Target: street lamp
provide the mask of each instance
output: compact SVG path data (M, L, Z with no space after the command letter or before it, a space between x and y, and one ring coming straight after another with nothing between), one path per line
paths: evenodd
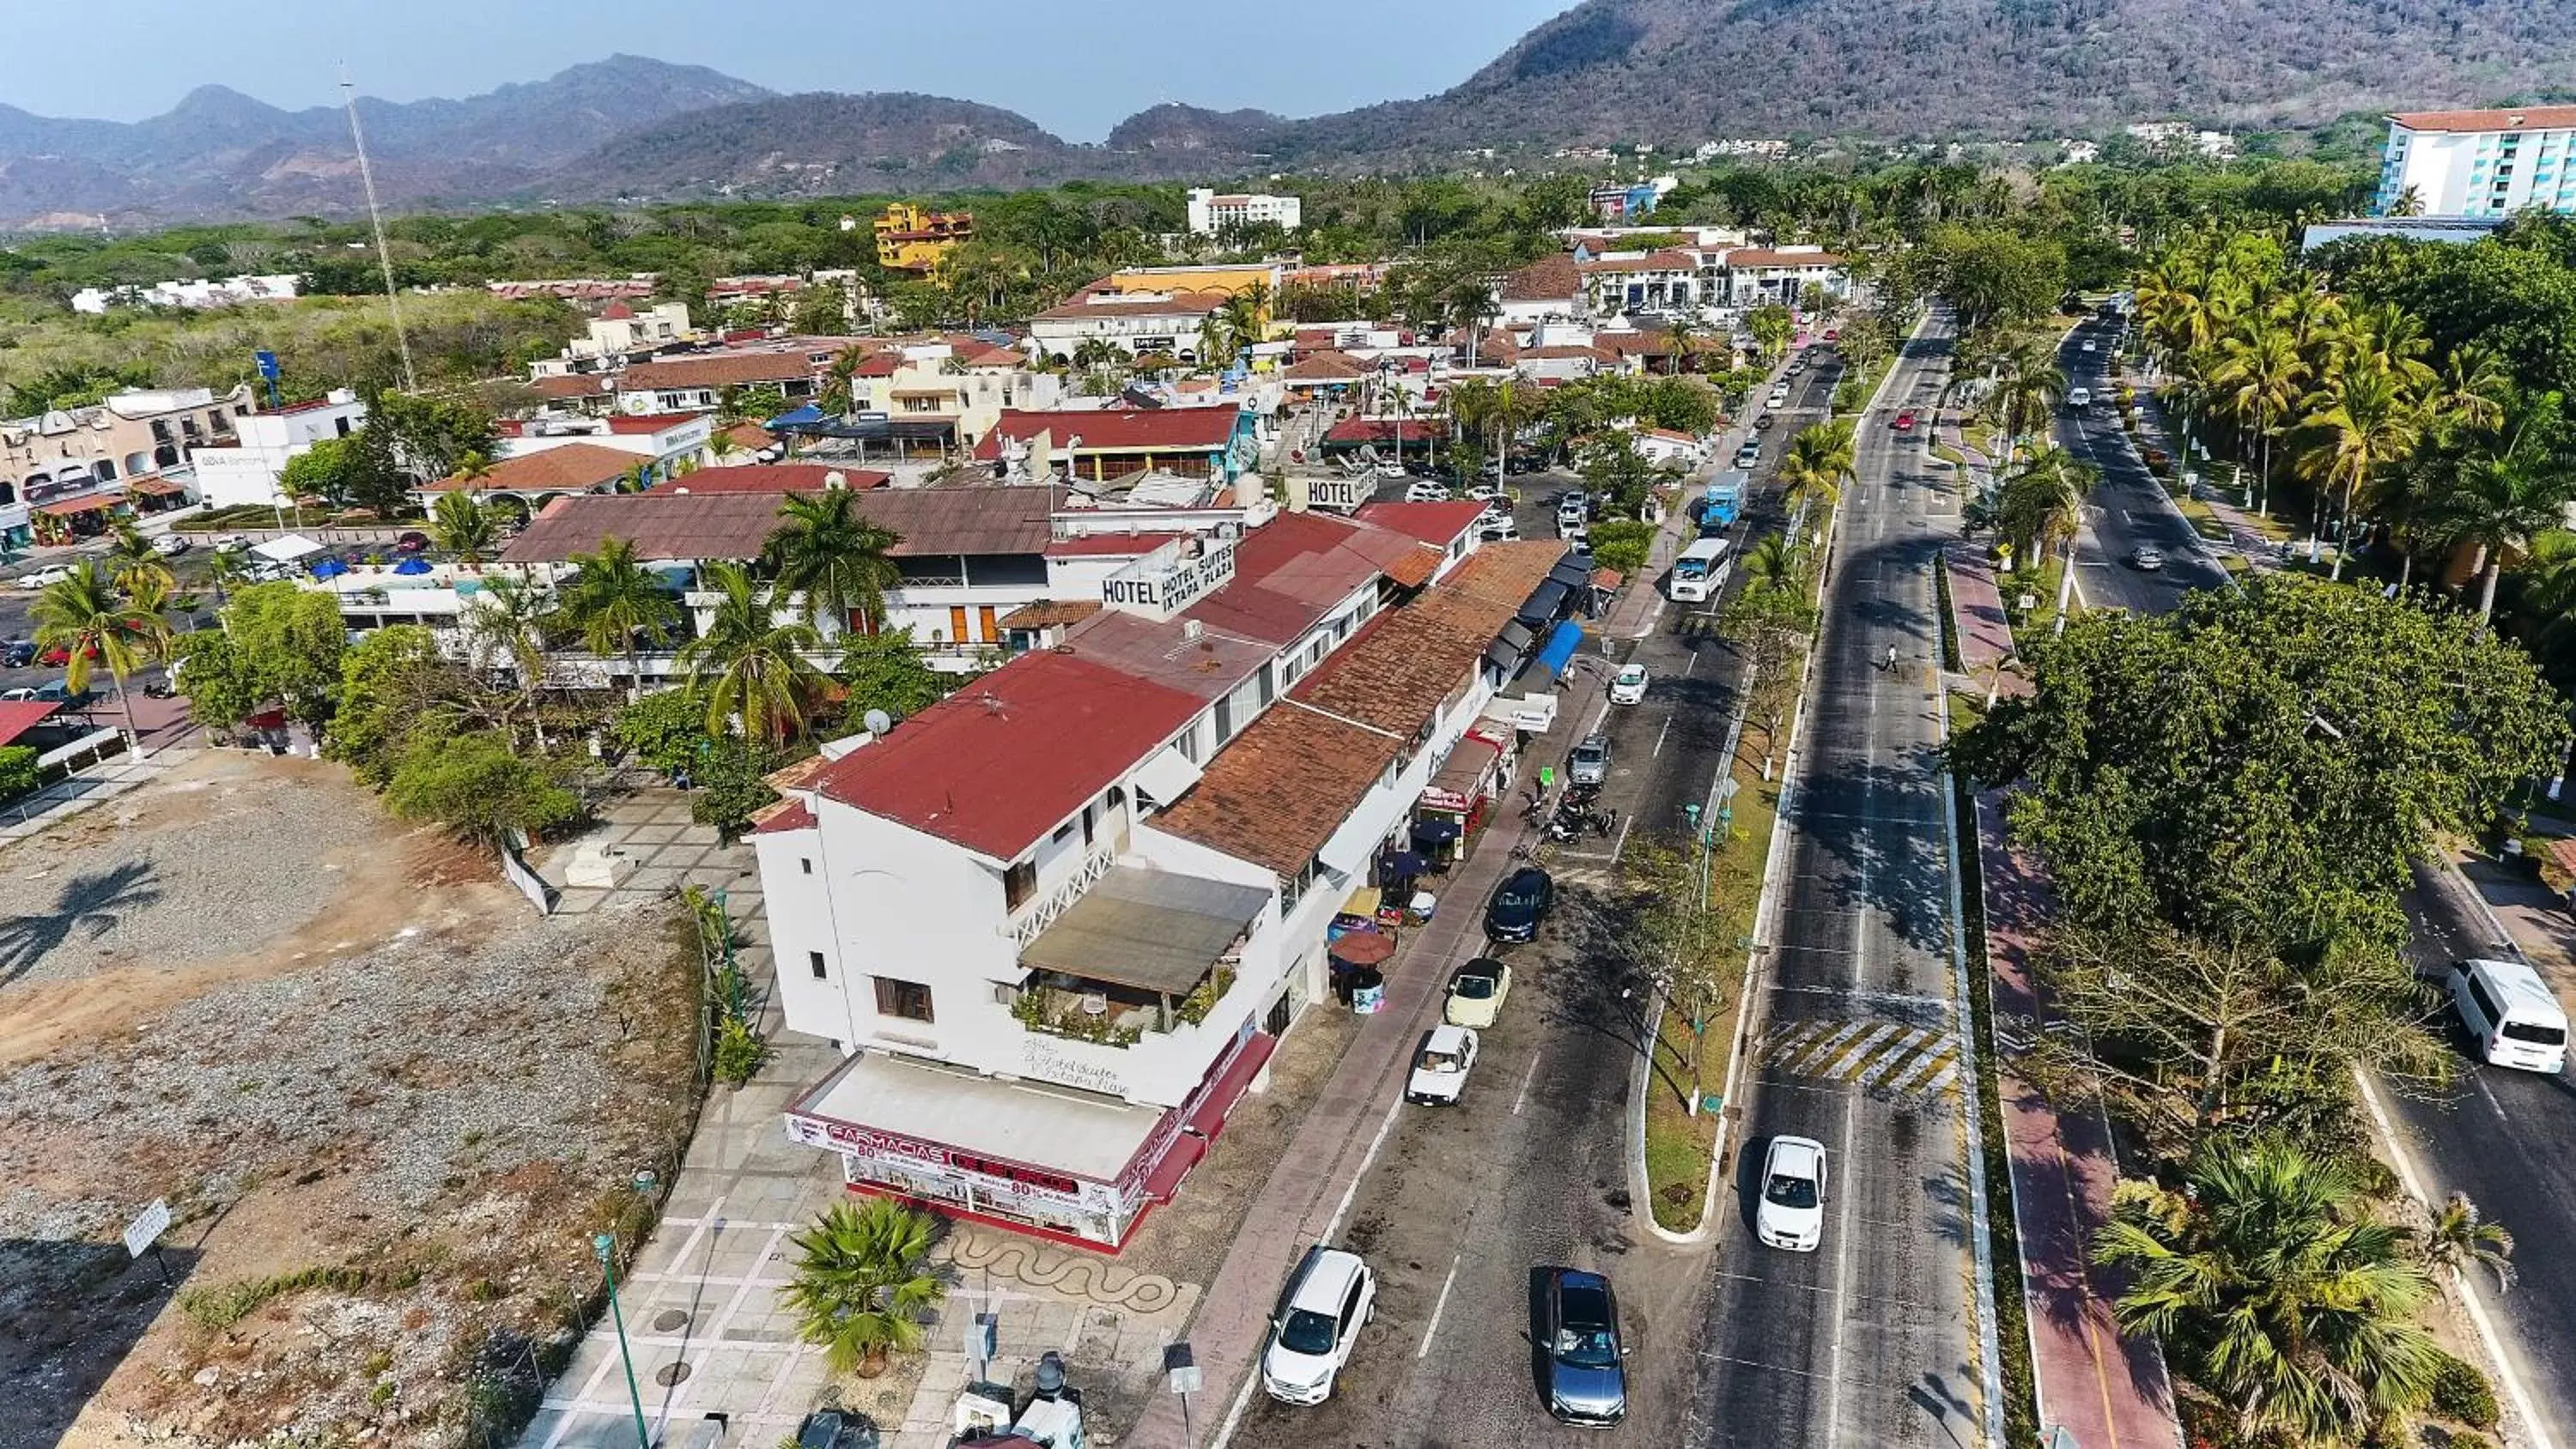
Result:
M651 1438L641 1403L640 1392L624 1327L614 1270L616 1240L613 1234L601 1233L593 1237L593 1247L606 1275L609 1301L635 1420L639 1449L652 1449Z

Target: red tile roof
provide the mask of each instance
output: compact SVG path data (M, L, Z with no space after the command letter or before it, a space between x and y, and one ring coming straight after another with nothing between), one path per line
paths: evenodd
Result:
M1237 545L1234 576L1227 584L1185 610L1183 616L1215 629L1280 646L1294 641L1328 616L1331 610L1412 547L1410 539L1316 513L1282 513L1245 535Z
M790 798L773 803L752 815L752 834L775 834L814 828L817 822L812 812L801 800Z
M477 479L453 476L424 485L423 491L528 492L558 491L583 492L609 484L647 460L635 453L591 443L567 443L493 464L487 473Z
M1004 410L992 431L978 444L977 458L997 458L1001 439L1027 441L1043 430L1052 434L1054 446L1062 449L1071 438L1081 438L1080 453L1155 452L1207 452L1222 449L1232 438L1240 412L1239 404L1129 411L1107 409L1028 412Z
M1326 434L1326 443L1331 445L1390 444L1396 442L1399 423L1394 419L1366 418L1353 416L1338 423ZM1403 440L1410 442L1432 437L1447 437L1447 425L1443 419L1407 419L1400 422Z
M1078 622L1102 611L1104 605L1096 600L1041 600L1020 607L1002 616L998 622L1002 628L1033 630Z
M856 491L885 487L893 480L889 472L807 463L780 463L776 464L740 464L705 467L658 486L652 491L689 494L818 492L830 486L837 475L841 486Z
M655 434L682 426L694 420L712 415L702 411L686 411L664 414L615 414L606 419L611 435L637 436Z
M1565 554L1562 543L1534 540L1488 545L1460 566L1449 582L1425 592L1411 604L1381 613L1364 631L1290 691L1290 697L1337 715L1411 739L1463 683L1480 659Z
M1271 707L1225 747L1198 782L1175 806L1150 819L1154 828L1293 878L1302 872L1400 753L1401 743L1383 733L1283 700Z
M1222 291L1176 291L1168 295L1148 293L1116 296L1087 290L1064 303L1036 314L1036 320L1079 320L1091 318L1204 316L1223 307L1230 298Z
M807 351L800 349L674 357L630 365L619 378L620 391L645 391L664 388L701 388L754 385L805 380L815 377L822 369L810 361Z
M2539 129L2576 127L2576 105L2545 105L2515 108L2394 113L2387 118L2412 131L2495 132L2518 129Z
M639 494L579 496L562 499L539 515L502 553L503 563L559 562L596 549L606 537L631 540L640 559L661 561L744 560L758 557L775 527L782 498L778 492L727 491L688 493L667 485ZM876 488L860 493L854 512L899 536L890 554L895 557L971 554L1039 554L1051 537L1050 517L1056 489L976 485L917 489ZM757 469L766 473L798 465L776 465Z
M879 379L892 377L901 367L903 359L898 352L887 350L875 354L863 360L850 374L855 378Z
M1283 379L1290 382L1335 383L1354 381L1364 376L1367 370L1343 352L1327 350L1319 352L1287 368L1282 375Z
M1508 274L1503 278L1500 288L1500 299L1505 302L1571 301L1580 290L1580 273L1570 253L1557 253Z
M1579 272L1586 274L1661 271L1696 271L1699 264L1695 255L1677 250L1665 250L1630 258L1602 259L1577 265Z
M1196 697L1083 660L1046 651L1024 655L900 724L882 740L854 750L821 776L823 796L957 844L995 861L1010 862L1102 793L1197 716L1205 704Z
M43 721L61 708L60 702L44 701L0 701L0 746L5 746Z
M1361 506L1355 514L1362 521L1393 530L1424 543L1444 548L1470 530L1487 506L1477 499L1439 502L1375 502Z

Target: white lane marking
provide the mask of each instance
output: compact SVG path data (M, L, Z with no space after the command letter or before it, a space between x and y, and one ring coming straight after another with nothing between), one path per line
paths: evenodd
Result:
M1517 1092L1510 1114L1518 1117L1523 1110L1540 1063L1540 1056L1535 1052Z
M1659 730L1657 739L1650 752L1650 759L1659 756L1661 749L1666 741L1672 722L1672 717L1668 715L1663 725Z
M1915 1028L1907 1034L1903 1040L1892 1045L1889 1051L1875 1059L1869 1067L1855 1082L1865 1090L1870 1087L1892 1067L1899 1062L1908 1060L1909 1055L1934 1035L1929 1028Z
M1615 865L1620 859L1624 851L1624 846L1635 820L1635 814L1633 810L1622 818L1621 828L1614 842L1610 857L1611 862Z
M1786 1070L1797 1071L1809 1075L1817 1075L1815 1068L1833 1057L1841 1046L1867 1026L1867 1022L1852 1022L1810 1051L1802 1051L1798 1054L1803 1061L1795 1063L1784 1060L1776 1064Z
M1882 1023L1860 1041L1854 1044L1819 1075L1838 1080L1843 1079L1846 1073L1870 1052L1902 1029L1892 1023Z
M2480 1094L2501 1121L2511 1121L2485 1080L2485 1073L2472 1070L2472 1080Z
M1417 1352L1417 1361L1427 1358L1453 1285L1461 1258L1462 1254L1454 1256Z

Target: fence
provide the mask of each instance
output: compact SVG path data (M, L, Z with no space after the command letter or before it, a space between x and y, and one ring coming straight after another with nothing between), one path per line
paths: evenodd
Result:
M542 916L551 916L556 902L556 892L523 861L518 843L505 838L497 848L502 873L506 881L528 898Z

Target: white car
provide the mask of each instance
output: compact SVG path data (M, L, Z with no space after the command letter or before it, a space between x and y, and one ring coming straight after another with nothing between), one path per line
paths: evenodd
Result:
M2066 396L2066 401L2069 408L2078 412L2088 410L2093 398L2088 388L2076 387L2070 390Z
M1478 539L1480 543L1514 542L1519 540L1520 535L1515 521L1507 517L1498 522L1486 522L1479 525Z
M2081 341L2080 346L2081 351L2088 354L2096 352L2097 346L2095 341L2089 338Z
M190 540L185 536L174 532L158 536L152 542L151 547L156 554L162 557L176 557L189 551L192 545Z
M1489 1028L1497 1021L1500 1008L1510 991L1512 974L1507 963L1493 957L1477 957L1458 968L1449 983L1443 1014L1443 1020L1454 1026L1473 1029Z
M1506 496L1501 484L1485 480L1469 488L1466 493L1466 497L1473 500L1500 503L1505 501Z
M1613 679L1608 691L1609 702L1614 705L1634 705L1643 702L1649 683L1649 671L1641 664L1630 663L1622 666Z
M1783 1135L1773 1139L1766 1154L1755 1224L1757 1239L1766 1246L1797 1252L1813 1251L1820 1245L1827 1174L1826 1148L1813 1139Z
M1262 1387L1275 1399L1294 1405L1317 1405L1330 1397L1339 1370L1347 1363L1361 1330L1374 1312L1374 1275L1358 1255L1317 1244L1306 1252L1281 1299L1261 1365Z
M1769 396L1766 402L1766 409L1777 410L1784 408L1788 402L1788 394L1779 392L1775 392Z
M20 590L39 591L55 583L72 577L74 572L72 566L57 564L38 569L20 577L15 584Z
M1478 1051L1478 1035L1473 1029L1443 1023L1425 1034L1406 1083L1405 1101L1420 1105L1455 1105L1459 1100Z
M1417 503L1450 501L1452 495L1450 490L1445 484L1429 481L1418 481L1407 486L1405 497L1407 502Z

